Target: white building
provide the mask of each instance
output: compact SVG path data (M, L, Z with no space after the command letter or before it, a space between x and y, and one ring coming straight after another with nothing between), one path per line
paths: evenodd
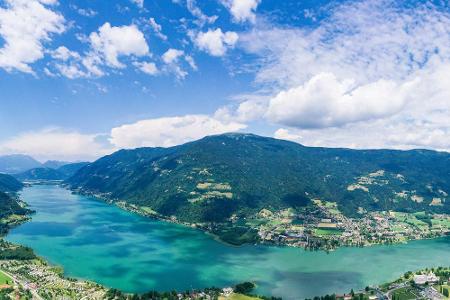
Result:
M429 283L434 283L439 281L439 279L433 272L429 272L431 273L421 275L417 275L419 274L414 275L414 282L419 285L422 285L428 282Z

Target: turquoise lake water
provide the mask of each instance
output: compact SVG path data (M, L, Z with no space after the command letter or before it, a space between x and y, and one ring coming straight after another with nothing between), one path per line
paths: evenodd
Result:
M183 290L215 286L223 287L246 281L252 281L258 284L257 292L261 294L280 296L284 299L301 299L318 295L347 292L352 288L359 288L392 280L409 270L442 265L450 266L450 237L432 240L415 241L407 244L361 248L342 248L329 254L322 252L308 252L300 249L258 246L231 247L216 241L202 232L174 224L154 220L130 213L90 197L74 195L69 191L57 186L34 186L23 189L22 198L37 212L31 221L11 230L6 240L32 247L36 253L54 264L61 265L68 276L92 280L110 287L118 288L128 292L143 292L149 290Z

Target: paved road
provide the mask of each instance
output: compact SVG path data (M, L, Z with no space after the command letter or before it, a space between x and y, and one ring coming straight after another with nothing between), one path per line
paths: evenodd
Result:
M24 282L20 280L15 276L3 270L0 271L4 273L7 275L12 278L14 282L19 284L25 288L30 290L31 294L33 295L33 299L40 300L45 300L37 293L36 289L34 289L30 287Z

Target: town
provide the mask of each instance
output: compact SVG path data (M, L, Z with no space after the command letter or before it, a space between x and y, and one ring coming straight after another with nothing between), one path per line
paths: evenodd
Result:
M425 269L413 272L407 272L395 281L383 284L379 286L368 286L364 289L360 291L350 291L350 293L341 295L337 294L314 297L315 298L306 300L336 300L334 299L345 300L404 300L426 299L441 300L450 299L450 267L438 267L436 268Z

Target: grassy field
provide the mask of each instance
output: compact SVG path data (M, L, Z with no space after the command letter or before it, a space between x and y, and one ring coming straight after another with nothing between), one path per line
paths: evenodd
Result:
M8 285L12 284L12 279L1 271L0 272L0 286L7 284Z
M406 288L402 288L395 291L392 295L393 297L395 294L396 299L400 300L404 300L417 299L417 296L409 290L411 289L407 287Z
M338 229L329 228L317 229L319 228L315 229L314 230L314 235L317 236L325 236L340 235L342 234L342 230Z
M220 295L219 300L258 300L261 298L252 297L241 294L234 293L229 297L228 298L221 296Z

